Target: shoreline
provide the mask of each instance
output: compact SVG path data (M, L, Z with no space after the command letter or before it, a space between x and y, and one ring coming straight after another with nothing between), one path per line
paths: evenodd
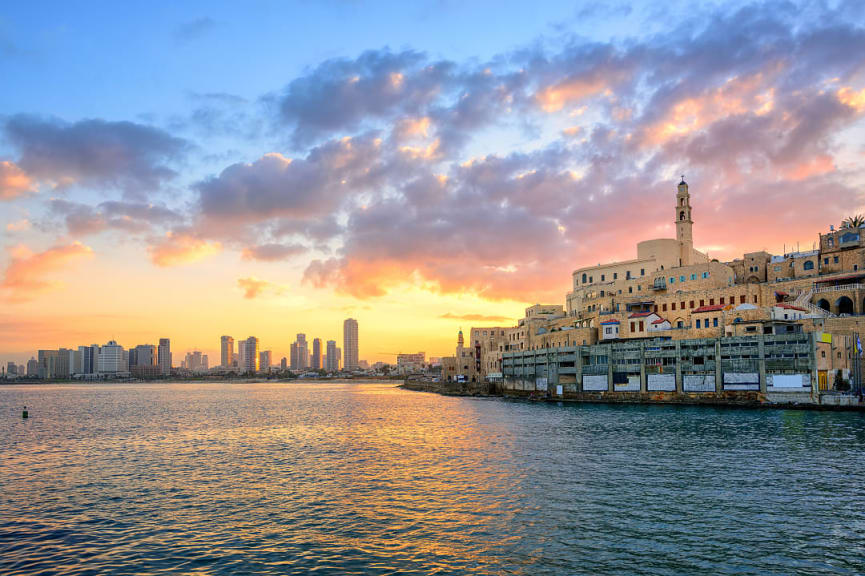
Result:
M364 378L263 378L209 379L127 379L105 380L44 380L34 379L6 380L0 381L0 386L27 385L35 385L88 384L157 384L161 383L168 384L249 384L272 383L361 383L401 382L403 378Z
M755 392L729 392L721 395L707 394L700 396L692 394L660 393L625 393L621 392L591 393L571 393L560 396L543 395L534 397L531 392L484 392L480 390L457 389L458 383L441 383L407 380L398 387L409 391L432 393L444 396L474 398L496 398L548 403L630 405L695 406L748 409L830 411L853 412L865 413L865 403L851 404L827 404L815 402L770 401L764 396Z

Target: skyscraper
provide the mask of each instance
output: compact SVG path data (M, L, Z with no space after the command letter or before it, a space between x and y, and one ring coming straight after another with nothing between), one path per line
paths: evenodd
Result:
M259 353L259 367L261 371L269 371L271 367L272 362L271 360L272 356L272 352L270 350L266 350Z
M225 335L220 338L221 358L221 368L231 368L234 360L234 339L230 336Z
M258 372L259 368L259 340L255 337L250 337L244 341L244 361L243 372L250 373Z
M344 321L343 332L344 342L343 351L344 355L343 360L343 365L345 370L351 370L359 368L358 325L356 319L350 318Z
M309 353L308 344L306 340L306 335L298 332L295 343L294 342L291 347L291 368L294 370L303 370L309 368Z
M170 346L170 339L166 338L159 339L158 352L158 364L160 369L160 373L164 376L170 376L171 373L172 361Z
M314 370L320 370L324 368L322 361L322 342L320 338L314 338L312 347L311 368Z
M327 343L327 349L325 370L329 372L337 372L340 368L340 355L335 341L329 340Z

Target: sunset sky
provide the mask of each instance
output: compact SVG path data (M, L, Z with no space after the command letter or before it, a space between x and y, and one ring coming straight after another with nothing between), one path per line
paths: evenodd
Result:
M329 0L317 2L6 2L0 10L0 360L25 361L38 349L117 341L128 347L170 336L176 364L187 350L202 349L217 360L219 335L257 336L276 359L286 355L296 332L341 342L344 317L359 319L361 359L393 361L395 352L452 353L459 327L511 324L534 302L563 303L573 268L633 256L639 239L674 236L673 203L680 173L691 184L696 247L722 260L760 249L812 248L818 233L865 208L865 3L857 1L603 3L478 1L384 2Z

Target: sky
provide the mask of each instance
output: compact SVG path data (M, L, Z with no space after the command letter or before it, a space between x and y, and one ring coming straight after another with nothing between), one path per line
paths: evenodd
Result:
M361 359L393 361L395 353L425 351L430 357L452 354L460 327L512 325L532 303L563 303L574 268L635 256L635 244L644 239L674 236L674 191L682 173L691 187L696 247L724 261L758 250L810 249L822 231L865 208L865 3L853 1L602 3L481 1L379 2L312 0L293 2L5 2L0 11L0 360L24 361L40 349L117 341L128 347L170 336L176 363L187 350L200 349L217 359L220 335L259 336L261 349L285 357L296 333L341 342L343 318L359 319Z

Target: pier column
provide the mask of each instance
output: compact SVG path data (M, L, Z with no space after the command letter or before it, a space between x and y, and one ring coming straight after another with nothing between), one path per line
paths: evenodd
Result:
M647 393L647 380L645 360L645 343L641 341L640 352L641 352L640 357L640 393Z
M613 375L613 369L614 367L612 349L612 344L610 350L608 357L608 392L614 392Z
M683 394L683 380L681 362L681 341L676 341L676 368L675 372L676 390L676 394Z
M723 391L722 370L721 338L715 341L715 360L716 364L715 369L715 393L720 393Z
M575 346L575 367L576 385L575 392L583 392L582 383L582 346Z
M808 334L809 340L809 364L810 370L811 392L812 400L818 398L819 398L819 389L817 363L817 332L811 332ZM854 352L855 361L858 361L856 353ZM853 344L855 347L855 342Z
M766 368L765 353L765 336L760 333L758 340L758 362L759 378L760 382L759 387L760 394L766 394L767 390Z

